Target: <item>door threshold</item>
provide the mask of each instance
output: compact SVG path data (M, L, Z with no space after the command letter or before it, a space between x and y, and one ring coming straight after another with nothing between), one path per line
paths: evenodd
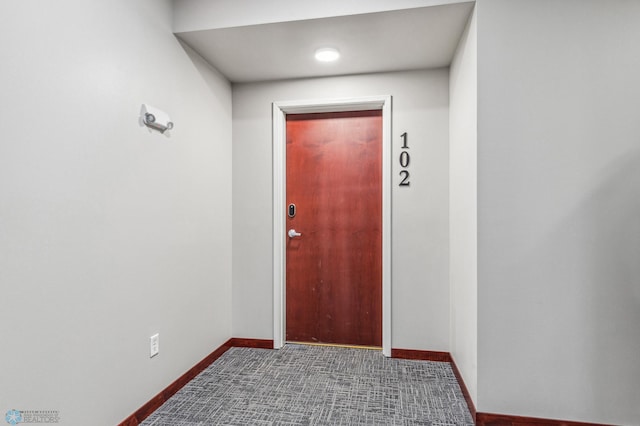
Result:
M286 341L286 344L304 345L311 346L331 347L350 348L357 349L374 350L381 351L382 347L377 346L355 345L344 344L324 343L308 342L290 341Z

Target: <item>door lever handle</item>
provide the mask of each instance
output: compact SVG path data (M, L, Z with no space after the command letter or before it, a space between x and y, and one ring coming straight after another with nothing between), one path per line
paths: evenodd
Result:
M295 231L295 229L290 229L288 232L289 239L290 238L298 237L302 235L301 233Z

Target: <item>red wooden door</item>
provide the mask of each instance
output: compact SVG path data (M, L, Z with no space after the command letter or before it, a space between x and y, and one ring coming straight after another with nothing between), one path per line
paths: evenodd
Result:
M294 229L302 235L287 238L286 269L286 340L291 341L382 346L382 111L350 112L287 115L286 125L287 201L287 230ZM295 217L290 217L290 204L295 204Z

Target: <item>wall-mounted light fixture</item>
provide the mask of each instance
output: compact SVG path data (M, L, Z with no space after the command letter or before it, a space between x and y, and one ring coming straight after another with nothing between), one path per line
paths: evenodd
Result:
M167 130L171 130L174 125L167 113L164 112L147 104L143 104L141 112L142 116L142 121L147 127L152 128L159 131L163 133Z

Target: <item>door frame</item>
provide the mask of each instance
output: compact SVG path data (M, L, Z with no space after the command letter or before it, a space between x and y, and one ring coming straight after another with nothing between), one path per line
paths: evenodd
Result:
M377 110L382 110L382 288L382 352L386 357L391 357L391 278L391 164L392 136L391 122L392 100L391 95L332 99L289 101L273 102L272 107L273 153L272 161L273 169L273 334L274 348L278 349L284 347L286 335L286 308L285 304L286 278L286 210L285 206L286 184L286 115L290 114Z

